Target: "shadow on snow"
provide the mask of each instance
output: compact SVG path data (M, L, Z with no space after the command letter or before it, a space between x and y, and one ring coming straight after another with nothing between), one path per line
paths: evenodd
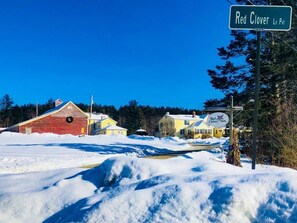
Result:
M171 152L171 150L164 148L160 148L152 146L147 145L131 144L124 144L124 143L105 145L96 144L74 143L48 143L46 144L11 144L6 146L10 146L29 147L41 146L50 147L64 147L69 149L73 149L87 152L91 152L100 154L104 155L117 154L137 154L142 156L147 155L152 155L162 153L160 154Z

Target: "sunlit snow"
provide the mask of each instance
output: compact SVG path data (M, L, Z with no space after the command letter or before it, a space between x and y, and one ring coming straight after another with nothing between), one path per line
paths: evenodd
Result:
M153 155L189 149L188 141L176 138L166 138L162 139L146 136L88 136L80 137L68 135L40 134L27 135L3 132L0 136L0 222L112 222L270 222L297 222L297 171L291 169L272 166L257 165L256 170L252 170L250 160L243 156L242 160L243 168L235 167L224 162L224 156L219 149L190 153L167 159L155 159ZM226 144L226 139L207 139L199 142ZM96 164L102 164L93 168L85 168Z

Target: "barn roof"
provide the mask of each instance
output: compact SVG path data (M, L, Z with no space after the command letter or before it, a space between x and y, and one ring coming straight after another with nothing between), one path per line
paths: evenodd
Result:
M67 105L67 104L72 103L74 106L74 103L70 101L66 102L65 102L56 107L49 110L44 113L43 115L50 113L55 113L53 112L58 111Z
M30 119L20 123L16 124L12 126L8 127L8 129L12 127L25 125L25 124L41 119L58 112L59 111L69 104L71 104L79 110L83 114L86 116L87 116L84 112L71 101L69 101L64 103L63 103L60 105L54 108L47 111L43 114L34 118Z

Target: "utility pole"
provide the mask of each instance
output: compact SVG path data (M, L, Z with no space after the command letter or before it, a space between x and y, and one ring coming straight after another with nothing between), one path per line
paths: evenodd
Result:
M92 126L93 122L92 124L92 118L91 120L92 116L92 114L93 110L92 112L93 102L93 95L91 96L90 107L90 112L89 116L90 124L90 128L88 134L91 135L92 130Z
M233 97L231 94L230 105L229 111L230 115L230 125L229 123L230 127L230 131L229 136L230 134L229 142L229 146L230 148L233 144L233 108L234 110L233 103Z
M38 105L38 101L36 104L36 118L38 115L38 109L39 111Z

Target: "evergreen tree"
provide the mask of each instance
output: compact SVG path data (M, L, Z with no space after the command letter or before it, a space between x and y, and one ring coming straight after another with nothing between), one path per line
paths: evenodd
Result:
M1 126L4 127L8 127L11 123L11 108L13 104L14 103L12 98L7 94L6 94L2 97L1 101L0 106Z
M154 135L158 130L158 122L168 111L172 114L189 114L193 113L190 110L181 108L173 107L155 107L139 105L136 100L131 100L127 105L123 106L118 109L111 105L107 105L93 104L93 112L106 114L118 122L117 125L128 129L130 134L134 134L137 129L142 128L146 130L150 135ZM20 105L10 106L14 103L3 103L5 108L9 107L9 123L6 123L7 126L13 125L33 118L36 116L36 104L27 104L19 106ZM50 109L54 108L54 99L50 99L44 104L39 104L39 115L43 114ZM82 111L89 112L90 108L90 104L79 103L75 103ZM0 123L2 127L2 115L4 110L0 110L1 119ZM196 111L197 115L201 113L200 111ZM5 100L9 102L11 100ZM7 95L5 98L8 99Z
M137 129L141 128L144 122L144 118L143 113L138 105L138 102L135 100L130 100L127 106L120 107L119 112L121 118L125 117L125 123L123 123L123 127L128 129L128 134L134 134Z
M275 147L275 141L269 139L267 132L272 120L280 124L282 120L278 118L281 114L283 105L292 101L296 104L297 72L297 39L296 26L297 22L296 9L296 1L288 0L254 1L253 3L258 4L287 5L292 6L293 10L292 23L292 29L288 32L261 32L261 59L260 82L260 96L258 123L259 130L258 157L262 161L269 157L274 156L282 150ZM244 105L244 111L236 117L235 122L242 123L246 126L252 126L252 119L253 105L251 101L254 97L255 58L256 58L256 36L254 31L231 31L232 39L227 47L218 48L218 54L225 63L217 66L215 70L208 70L212 85L225 93L226 97L221 100L206 101L205 105L211 104L214 106L223 102L228 98L231 93L234 97L234 103L240 105ZM236 0L240 4L250 4L252 1L240 0Z
M49 100L44 104L39 105L39 115L41 115L48 111L49 110L53 109L55 105L55 100L54 102L53 98L49 98L51 99L47 99Z

